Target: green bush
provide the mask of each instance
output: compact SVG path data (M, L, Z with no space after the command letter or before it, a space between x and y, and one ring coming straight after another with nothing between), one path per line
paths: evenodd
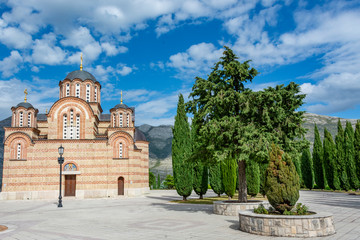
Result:
M294 207L296 203L299 198L299 189L300 191L299 177L296 171L295 167L288 154L281 151L279 147L273 144L270 154L270 160L269 165L266 172L266 180L265 187L266 195L268 199L270 204L278 211L282 214L285 210L290 211Z
M254 213L261 214L267 214L269 213L267 209L265 208L263 204L261 204L256 208L254 208Z
M164 181L164 184L165 188L169 189L173 189L175 188L174 181L174 177L171 175L167 175Z
M308 211L308 207L306 205L302 205L302 203L298 203L296 206L296 211L297 215L306 215Z

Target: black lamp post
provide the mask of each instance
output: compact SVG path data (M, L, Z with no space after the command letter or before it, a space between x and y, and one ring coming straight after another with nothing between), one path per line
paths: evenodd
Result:
M63 207L62 202L61 190L62 182L62 165L64 162L64 158L62 156L64 152L64 147L62 147L62 144L58 149L58 150L60 157L58 158L58 162L60 165L60 185L59 196L59 200L58 207Z

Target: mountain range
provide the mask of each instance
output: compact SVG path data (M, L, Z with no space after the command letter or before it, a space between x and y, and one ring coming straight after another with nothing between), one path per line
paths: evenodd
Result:
M160 174L164 178L168 174L172 174L171 146L172 144L172 126L170 125L153 126L145 124L138 127L144 134L149 142L150 169L155 175ZM303 127L307 129L306 139L310 141L312 149L314 138L314 125L317 124L321 138L323 138L324 128L328 129L334 138L337 133L337 128L338 118L310 113L305 113ZM1 120L0 123L0 175L2 171L3 150L4 126L11 126L11 117ZM357 119L346 119L340 118L341 123L345 128L346 121L350 121L354 128L355 126Z

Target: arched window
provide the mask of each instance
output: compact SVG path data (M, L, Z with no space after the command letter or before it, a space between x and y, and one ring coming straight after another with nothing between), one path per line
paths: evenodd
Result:
M86 101L89 102L90 100L90 86L88 83L86 86Z
M28 113L28 127L31 127L31 113Z
M127 121L126 119L127 123L126 125L128 126L126 127L129 127L129 123L130 119L129 114L127 114Z
M113 127L117 126L116 125L116 116L117 115L113 114Z
M70 96L70 85L68 82L66 85L66 96Z
M74 124L74 114L73 110L70 110L70 139L71 139L75 138L73 137L74 135L74 128L73 130Z
M20 112L19 126L22 127L23 125L23 112Z
M97 86L95 86L94 93L94 101L97 102Z
M78 82L76 85L76 92L75 96L79 98L80 96L80 85Z
M66 139L67 137L67 116L65 113L63 116L63 139Z
M21 157L21 145L22 144L18 143L17 148L17 159L19 160Z
M119 123L120 127L123 127L123 115L121 112L119 115Z
M121 142L119 145L119 158L123 158L123 145Z
M80 116L81 115L77 114L76 119L76 139L80 139Z

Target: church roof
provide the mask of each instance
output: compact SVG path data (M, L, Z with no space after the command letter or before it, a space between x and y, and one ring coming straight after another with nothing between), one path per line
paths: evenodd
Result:
M77 79L81 79L83 81L88 80L92 80L93 82L97 82L96 78L90 73L86 71L81 70L77 70L69 73L65 78L66 79L72 80Z
M135 134L134 136L135 142L138 141L147 141L145 136L143 132L137 128L135 128Z
M47 115L45 114L38 114L37 116L37 120L40 121L46 121L47 119Z
M22 102L18 104L17 104L16 108L19 107L23 107L27 109L31 108L35 108L32 106L33 105L27 102Z

